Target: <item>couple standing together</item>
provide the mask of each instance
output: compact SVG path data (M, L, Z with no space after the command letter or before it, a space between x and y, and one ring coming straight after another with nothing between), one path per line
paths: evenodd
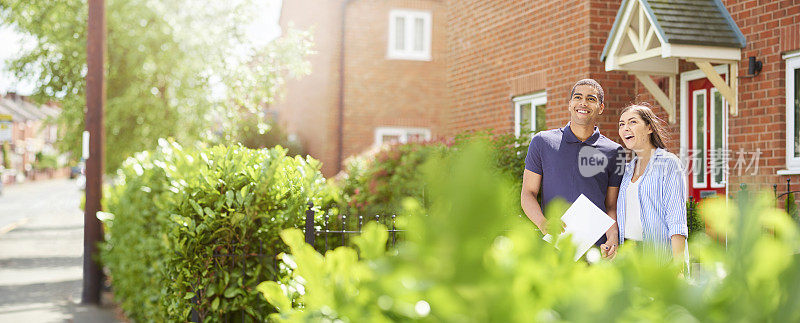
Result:
M632 151L635 157L626 164L624 148L601 134L595 124L604 110L604 92L599 83L591 79L583 79L573 86L569 101L570 122L562 128L539 132L532 139L527 153L521 195L521 205L526 215L543 233L547 233L547 221L543 214L543 207L556 197L571 203L583 194L616 222L596 243L604 257L614 258L621 243L633 241L642 242L642 248L664 260L671 258L682 263L688 233L686 215L686 186L681 162L675 155L665 150L663 124L650 108L640 105L629 105L622 110L619 120L619 135L626 148ZM541 191L541 206L536 197Z

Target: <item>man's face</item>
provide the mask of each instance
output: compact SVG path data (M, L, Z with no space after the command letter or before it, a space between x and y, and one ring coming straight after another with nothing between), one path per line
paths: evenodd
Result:
M578 85L569 101L569 110L571 123L586 126L593 126L598 115L602 114L604 107L599 100L598 92L594 87L587 85Z

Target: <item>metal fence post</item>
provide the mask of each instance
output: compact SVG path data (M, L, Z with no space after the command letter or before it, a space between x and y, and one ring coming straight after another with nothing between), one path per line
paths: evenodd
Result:
M312 208L313 208L313 203L309 201L308 206L306 211L305 224L305 242L309 244L314 245L315 236L314 221L314 217L315 213Z

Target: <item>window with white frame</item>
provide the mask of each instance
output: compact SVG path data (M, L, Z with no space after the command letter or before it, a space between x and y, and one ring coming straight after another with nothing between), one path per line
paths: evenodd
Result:
M692 160L694 177L693 182L695 188L703 188L707 187L706 177L707 153L707 149L706 145L708 138L706 116L706 101L707 89L693 91L693 104L694 112L692 128L694 132L693 137L693 141L694 155Z
M726 124L726 119L727 103L722 95L716 88L712 88L710 92L710 113L708 117L709 121L710 137L709 135L710 143L709 166L711 174L711 180L710 184L712 188L725 188L727 181L727 167L728 159L726 158L727 142L725 134L727 133Z
M431 60L431 13L427 11L405 10L392 10L390 13L388 49L387 57L391 59L420 60Z
M524 132L530 131L532 136L534 132L537 132L546 129L546 105L547 101L546 92L540 92L535 94L520 96L513 98L514 105L515 125L514 129L515 133L515 136L519 137Z
M786 158L787 168L791 170L800 170L800 51L793 54L784 56L786 60L786 127Z
M416 142L421 142L431 140L431 133L429 129L425 128L413 128L391 127L379 127L375 129L375 145L379 146L385 144Z

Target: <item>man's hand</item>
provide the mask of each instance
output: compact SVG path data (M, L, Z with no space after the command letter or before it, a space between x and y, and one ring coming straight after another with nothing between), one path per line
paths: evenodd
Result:
M549 222L546 218L545 220L538 224L537 225L538 229L544 234L542 235L547 235L549 231L548 229L549 227ZM559 233L564 233L566 228L566 224L558 219L561 224L561 229Z
M543 235L547 235L548 234L547 229L547 221L545 218L545 220L539 223L534 223L542 233Z

